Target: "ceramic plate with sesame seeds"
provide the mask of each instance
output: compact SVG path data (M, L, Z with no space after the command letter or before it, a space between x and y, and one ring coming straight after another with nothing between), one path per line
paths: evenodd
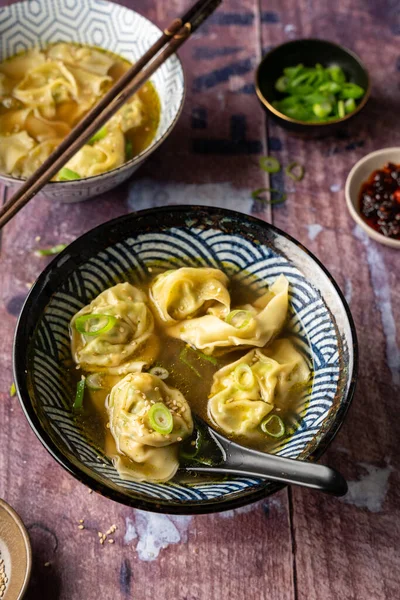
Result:
M290 325L313 367L313 386L303 404L300 426L276 446L274 453L293 459L316 459L323 453L342 423L353 395L356 380L357 350L354 324L345 300L334 280L322 265L294 239L267 223L246 215L218 208L175 206L143 211L124 216L99 226L76 240L51 262L33 286L21 314L14 341L14 376L19 397L26 415L37 436L56 460L73 475L93 489L119 502L154 511L182 514L213 512L244 505L275 492L281 486L251 477L201 478L185 483L173 480L166 483L133 482L121 479L112 463L87 437L74 416L72 408L74 394L68 387L64 364L70 353L69 323L74 314L109 286L128 280L138 284L148 275L148 266L157 264L160 272L176 267L205 266L222 268L229 277L239 277L242 272L249 273L260 288L273 282L278 274L284 274L289 281Z
M18 515L5 501L0 499L0 598L6 598L10 600L18 600L22 599L27 589L30 577L32 557L31 556L31 548L28 534L22 521Z

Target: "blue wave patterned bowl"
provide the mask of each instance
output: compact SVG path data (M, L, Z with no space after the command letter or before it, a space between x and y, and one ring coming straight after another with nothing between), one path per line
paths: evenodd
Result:
M20 52L36 47L42 48L50 43L69 41L100 47L113 52L133 62L137 61L161 34L161 30L147 19L134 11L115 3L104 0L68 0L31 0L23 2L19 2L0 8L0 62ZM147 149L123 165L106 173L80 180L63 182L49 182L40 192L50 199L65 202L74 202L84 200L107 191L118 185L130 177L154 150L166 139L176 123L183 107L185 92L185 83L181 62L175 54L167 60L151 79L159 95L161 104L160 122L153 141ZM16 186L21 180L10 176L0 175L0 179L8 186Z
M221 268L231 276L241 278L250 277L260 287L272 281L282 272L290 281L291 324L314 366L315 375L311 394L304 401L300 428L274 450L283 457L316 459L321 455L341 425L353 395L356 380L357 348L354 324L346 303L336 283L320 263L294 239L263 221L231 211L215 208L177 206L147 210L121 217L98 227L79 238L50 263L33 286L24 306L17 328L14 346L14 374L19 397L26 415L37 436L57 461L82 482L116 501L154 511L186 514L219 511L249 503L276 491L281 486L252 478L235 477L213 481L198 479L192 484L169 482L164 484L136 483L121 480L110 461L102 459L73 418L70 404L75 392L63 383L63 360L70 356L68 324L74 314L106 288L127 278L134 284L147 276L147 265L151 264L152 274L179 266L209 266Z

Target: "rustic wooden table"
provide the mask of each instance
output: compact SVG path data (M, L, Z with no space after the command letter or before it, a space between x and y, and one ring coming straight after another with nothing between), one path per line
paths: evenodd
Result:
M182 117L171 136L132 180L106 196L75 205L61 205L37 197L1 233L1 304L2 340L0 346L0 495L12 504L26 523L32 540L34 565L28 600L92 600L102 598L149 600L255 599L260 600L394 600L400 597L400 501L398 472L400 432L398 405L400 378L400 341L395 322L400 323L399 254L369 240L354 224L346 211L343 191L346 174L357 159L373 149L399 144L400 15L398 2L375 0L259 0L225 0L224 4L182 52L188 92ZM340 469L350 481L348 496L339 500L301 489L284 490L265 500L239 510L209 516L179 517L138 512L90 493L52 460L30 429L16 398L10 398L12 341L16 320L28 288L47 262L33 255L33 248L71 241L97 224L127 212L167 204L196 203L227 207L256 215L289 232L313 251L332 273L347 296L358 328L361 356L358 389L346 423L323 459ZM348 131L322 141L300 141L265 120L253 89L254 68L265 50L286 40L305 36L327 38L351 47L363 58L372 76L373 96L361 119ZM250 191L268 184L258 166L258 155L269 152L283 162L297 160L308 169L303 181L293 186L279 174L272 177L272 186L287 191L287 202L273 209L251 202ZM182 0L125 0L125 4L144 14L159 25L165 24L188 3ZM116 523L115 544L100 545L97 532L106 530ZM78 519L85 519L85 530L78 529Z

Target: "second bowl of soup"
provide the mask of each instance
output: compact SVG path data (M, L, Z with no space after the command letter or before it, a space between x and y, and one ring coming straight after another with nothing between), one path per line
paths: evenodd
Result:
M35 171L82 118L160 35L160 31L149 21L135 12L112 3L106 3L107 14L94 2L88 2L72 21L68 6L60 2L44 2L43 11L49 10L45 28L38 24L34 43L27 34L27 23L32 28L34 6L29 1L3 8L5 16L0 25L1 44L0 49L0 178L8 185L16 185ZM44 195L62 201L79 201L106 191L128 178L169 134L181 111L184 95L184 77L179 59L174 55L105 125L68 162L42 191ZM96 21L96 28L82 26L89 21ZM115 31L108 29L111 21Z

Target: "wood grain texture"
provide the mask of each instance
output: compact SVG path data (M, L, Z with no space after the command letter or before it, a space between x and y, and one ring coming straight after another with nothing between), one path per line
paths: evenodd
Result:
M400 436L397 413L396 356L400 343L395 325L400 316L399 266L397 253L360 237L345 210L343 191L345 178L352 164L367 151L398 143L400 127L395 117L398 89L399 25L392 0L339 0L335 3L312 0L226 0L208 24L181 51L187 78L187 95L184 111L171 136L131 180L105 197L74 205L54 204L38 196L3 230L0 253L2 342L0 346L0 495L12 504L28 526L33 545L34 571L27 600L94 600L105 595L119 600L164 598L174 600L244 599L270 600L391 600L399 597L399 494L397 446ZM12 338L17 317L29 285L48 261L33 256L33 248L72 240L99 223L132 210L169 203L206 203L249 212L274 223L300 240L324 262L349 299L360 337L360 383L349 417L324 460L338 467L353 482L347 503L307 491L281 492L265 501L227 514L182 518L133 511L89 492L53 461L34 436L15 397L10 399ZM365 60L373 79L373 98L361 119L338 137L313 142L299 140L268 123L252 89L254 68L264 49L300 35L324 37L351 47ZM286 189L287 203L273 209L250 201L250 191L269 183L258 167L258 158L266 149L282 161L297 160L307 167L306 178L295 185L278 174L272 178L272 186ZM126 0L122 3L144 14L161 26L186 7L184 0ZM105 532L114 522L118 527L114 544L99 545L98 531ZM85 519L85 530L78 530L78 519Z

